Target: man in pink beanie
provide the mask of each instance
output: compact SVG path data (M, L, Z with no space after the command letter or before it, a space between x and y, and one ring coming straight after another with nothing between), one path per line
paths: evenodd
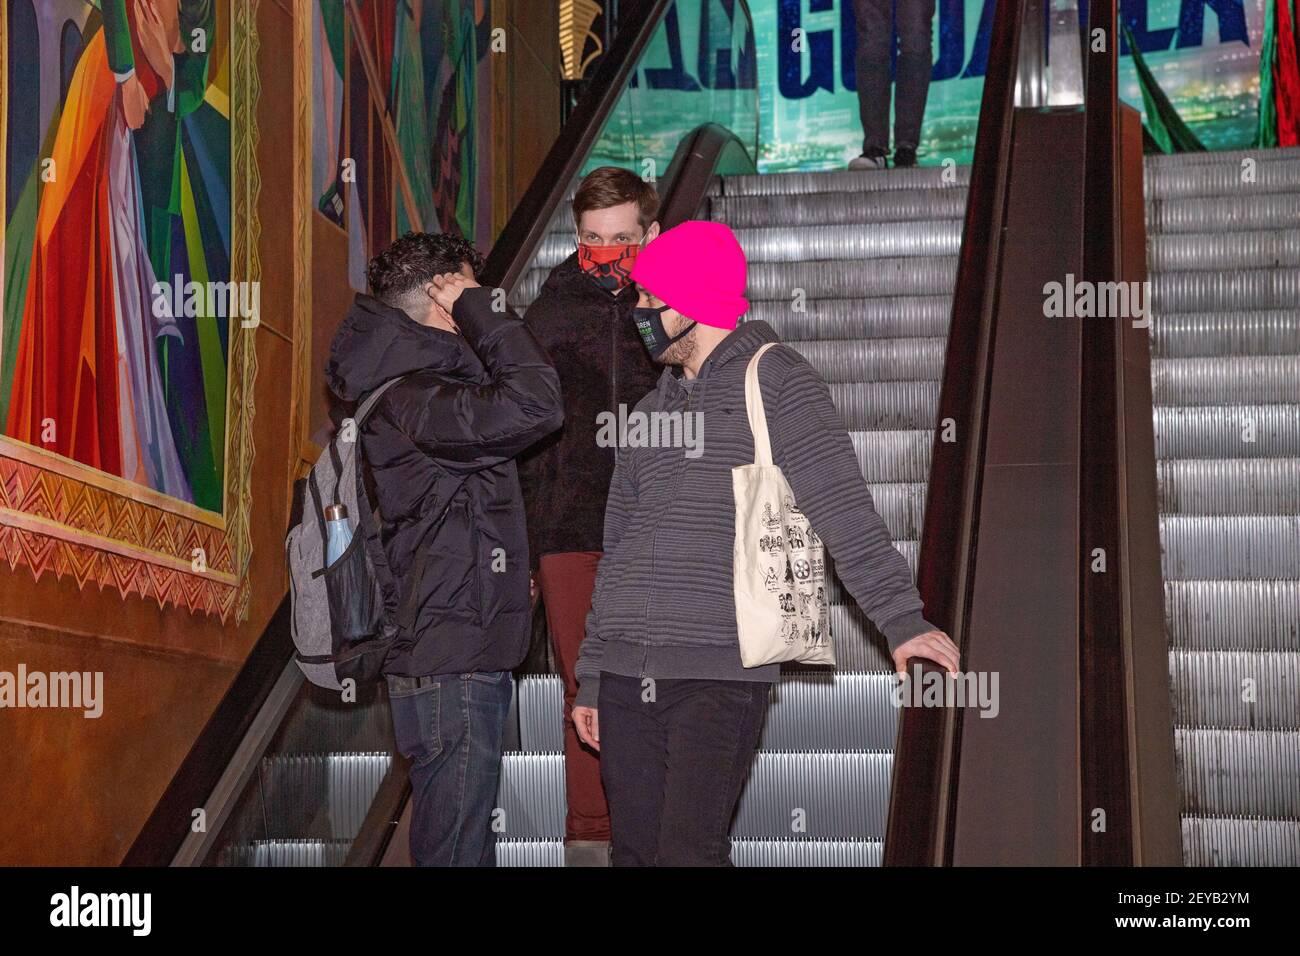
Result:
M640 253L631 274L640 292L634 319L652 359L667 366L657 384L628 417L655 423L648 431L630 426L618 444L604 522L604 551L576 671L579 685L573 716L580 737L601 752L601 773L610 809L613 865L729 865L729 825L760 738L771 687L780 665L742 666L732 577L735 521L732 468L754 463L754 443L746 412L744 381L747 366L759 347L776 342L759 362L759 378L775 464L781 468L798 504L834 561L841 583L883 635L900 673L911 656L932 660L956 672L959 652L950 639L927 622L905 558L895 549L863 478L853 446L821 376L764 321L737 322L747 309L745 256L732 231L720 222L688 221L663 233Z

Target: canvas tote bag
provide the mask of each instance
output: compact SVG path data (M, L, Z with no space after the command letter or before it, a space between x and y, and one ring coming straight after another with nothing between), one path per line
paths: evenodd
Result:
M774 464L758 375L759 360L775 343L763 344L748 364L745 380L746 407L755 447L755 462L732 468L736 519L733 560L735 604L742 663L747 668L784 660L816 664L835 664L830 632L824 546L799 507L780 468Z

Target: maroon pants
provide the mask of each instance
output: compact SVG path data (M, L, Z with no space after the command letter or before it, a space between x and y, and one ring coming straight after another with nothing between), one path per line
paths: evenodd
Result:
M567 797L566 840L609 841L611 837L608 807L601 781L599 756L578 739L571 712L577 691L575 668L595 585L596 571L602 552L549 553L540 557L536 577L546 611L548 627L564 688L565 773Z

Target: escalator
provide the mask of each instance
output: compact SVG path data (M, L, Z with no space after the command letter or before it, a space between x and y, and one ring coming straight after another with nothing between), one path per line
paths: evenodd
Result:
M1147 163L1148 252L1153 304L1152 331L1154 401L1170 671L1181 787L1182 842L1187 865L1300 866L1300 321L1300 149L1250 153L1255 179L1243 180L1243 154L1205 154L1152 158Z
M749 320L765 320L821 373L847 427L878 510L915 573L937 403L965 204L967 168L958 168L956 178L932 168L869 172L720 176L694 216L726 222L735 232L748 258ZM738 865L880 865L899 712L889 698L895 683L883 640L835 580L832 592L831 625L838 666L832 671L785 669L772 697L761 743L732 828L732 861ZM508 818L526 826L498 845L502 864L562 865L565 816L561 685L558 676L525 677L519 688L521 750L505 755L501 804ZM525 308L547 271L566 256L572 223L558 223L522 280L512 305ZM792 829L791 811L803 809L803 824Z

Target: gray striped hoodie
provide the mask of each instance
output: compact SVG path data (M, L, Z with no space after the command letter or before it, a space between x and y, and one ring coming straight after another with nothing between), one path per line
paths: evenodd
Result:
M779 664L744 669L740 659L733 589L734 503L731 468L753 462L754 448L745 408L744 377L749 359L762 344L780 340L767 322L744 322L713 349L688 395L675 368L666 368L656 388L637 404L635 412L699 412L699 449L620 444L607 500L602 558L576 671L580 684L576 704L596 707L601 671L636 677L776 681ZM841 583L885 637L891 650L933 627L922 616L922 604L905 558L893 547L887 527L875 509L847 431L819 373L793 348L779 344L764 355L758 370L776 464L782 469L796 500L825 544Z

